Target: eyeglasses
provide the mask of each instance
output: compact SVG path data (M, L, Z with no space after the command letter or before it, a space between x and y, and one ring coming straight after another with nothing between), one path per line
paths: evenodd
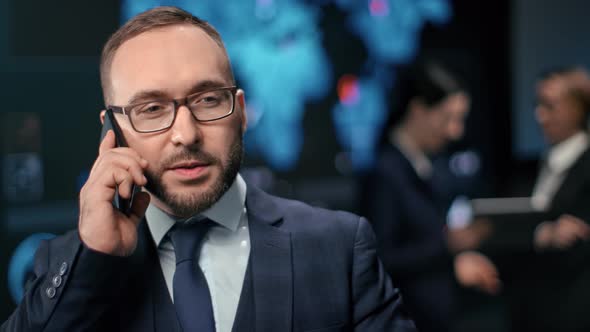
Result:
M157 100L133 104L125 106L106 106L115 113L127 115L134 130L141 133L147 133L167 130L172 126L175 120L179 107L184 105L190 110L197 121L204 122L208 122L218 120L226 117L232 114L234 110L237 87L233 86L229 87L222 87L196 93L183 98L171 100Z

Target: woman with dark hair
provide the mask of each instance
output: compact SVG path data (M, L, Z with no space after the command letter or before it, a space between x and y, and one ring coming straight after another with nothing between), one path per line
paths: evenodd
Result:
M468 112L470 100L467 92L455 77L447 70L439 64L433 61L427 61L414 64L399 70L394 91L391 100L391 112L380 142L382 146L390 142L392 133L400 128L404 131L412 131L412 135L420 142L416 142L425 153L434 153L440 151L448 142L459 139L463 133L463 121ZM428 134L420 131L424 129L429 130ZM422 121L416 122L416 118ZM421 122L426 119L426 123Z
M378 161L375 168L368 176L363 197L363 211L372 223L378 240L380 256L387 270L401 291L419 330L423 332L448 330L451 322L454 280L453 271L453 247L448 241L445 229L446 211L437 198L431 184L433 168L429 157L442 150L449 143L460 138L464 130L464 120L468 112L470 101L469 95L454 76L440 64L430 61L418 63L399 71L389 120L382 134ZM469 251L458 261L468 261L477 265L480 270L494 266L483 256ZM497 286L496 279L482 282L489 291L494 291Z

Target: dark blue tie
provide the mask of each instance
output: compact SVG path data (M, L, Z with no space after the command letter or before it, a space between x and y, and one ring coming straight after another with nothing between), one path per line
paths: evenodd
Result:
M204 274L198 264L198 260L203 238L212 225L211 220L204 220L188 224L178 224L171 230L170 237L174 247L176 258L176 268L173 279L173 283L174 305L176 309L177 315L184 332L215 332L215 324L210 293Z

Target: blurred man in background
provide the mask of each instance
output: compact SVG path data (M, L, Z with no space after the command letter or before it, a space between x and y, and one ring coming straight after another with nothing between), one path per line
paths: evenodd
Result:
M549 147L532 193L531 204L538 213L507 220L494 220L494 235L482 244L481 251L491 257L500 270L500 274L507 284L507 292L512 313L513 331L590 331L590 317L586 312L590 304L590 244L588 240L590 235L590 144L588 133L588 119L590 112L590 77L583 68L566 68L548 72L539 79L536 88L537 100L536 117Z

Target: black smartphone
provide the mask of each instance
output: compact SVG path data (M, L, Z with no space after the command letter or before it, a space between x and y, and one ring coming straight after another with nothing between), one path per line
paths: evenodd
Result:
M113 130L115 135L116 143L117 147L127 147L125 139L117 123L112 110L108 109L106 112L102 129L101 134L100 142L102 142L108 130ZM141 189L137 186L133 184L132 189L131 199L125 199L119 196L117 188L113 201L113 205L120 211L128 216L130 215L131 206L134 195Z

